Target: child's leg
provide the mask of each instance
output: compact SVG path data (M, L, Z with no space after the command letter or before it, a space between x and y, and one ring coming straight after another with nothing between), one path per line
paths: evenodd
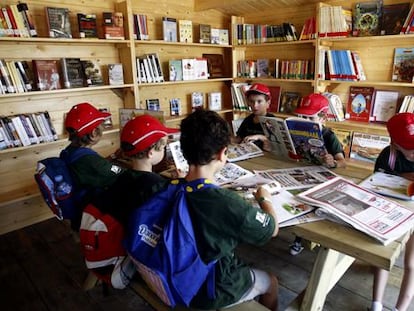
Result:
M373 294L373 300L371 306L371 311L382 311L382 302L387 282L389 272L383 269L382 269L375 267L374 270Z
M404 261L404 273L403 277L400 291L396 307L400 311L406 311L409 306L414 294L414 234L412 234L406 245Z

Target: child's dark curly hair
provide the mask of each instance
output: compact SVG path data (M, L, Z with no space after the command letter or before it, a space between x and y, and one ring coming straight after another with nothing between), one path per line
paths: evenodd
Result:
M228 122L220 117L216 112L201 109L196 111L181 121L181 132L180 141L183 154L189 164L200 165L205 165L215 159L215 155L223 148L227 146L230 142L230 136L231 134Z

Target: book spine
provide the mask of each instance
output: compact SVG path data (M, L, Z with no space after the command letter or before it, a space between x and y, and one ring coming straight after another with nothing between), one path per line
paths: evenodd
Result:
M30 37L37 37L37 31L31 14L26 3L18 3L17 6L18 10L21 14L22 15L25 26L28 31Z
M12 83L11 76L6 66L6 63L3 61L5 60L0 59L0 72L5 82L5 83L8 93L14 93L17 91Z
M10 4L9 6L16 24L16 26L19 32L19 36L22 37L30 37L29 32L25 26L25 24L22 16L18 9L17 5L15 4Z

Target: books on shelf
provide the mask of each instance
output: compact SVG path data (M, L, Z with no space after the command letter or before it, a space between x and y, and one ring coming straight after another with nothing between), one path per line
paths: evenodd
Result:
M148 25L147 19L147 15L143 14L133 14L134 26L134 39L141 40L149 40Z
M374 95L373 106L371 114L372 117L372 121L377 122L381 122L386 123L396 112L399 96L399 92L390 90L375 90Z
M108 69L109 85L120 85L124 84L123 70L123 66L122 63L116 63L114 64L108 64Z
M211 54L203 53L201 58L207 59L209 78L220 78L225 76L225 71L224 58L222 54Z
M192 111L194 111L198 109L202 109L204 106L204 94L201 92L192 92L191 95L191 103Z
M58 60L43 60L38 59L36 60L32 60L33 69L33 73L35 78L35 82L38 90L42 91L47 90L54 90L62 88L60 76L59 64Z
M371 119L371 112L375 88L374 87L356 86L350 86L348 99L346 107L346 113L345 118L354 121L365 122L369 122Z
M18 10L21 14L24 22L24 24L29 33L30 37L37 37L37 32L33 17L32 16L31 12L28 7L27 3L21 2L20 1L17 5Z
M263 152L257 145L252 142L247 142L249 143L232 144L228 145L228 149L227 154L228 162L235 162L248 159L254 157L263 156Z
M325 92L321 94L327 98L329 102L329 106L327 114L327 118L328 120L337 121L343 121L345 120L345 116L344 105L342 102L341 98L337 95L332 93L326 92Z
M380 34L382 16L383 0L375 0L377 1L360 2L355 4L353 20L353 36L374 36Z
M410 230L411 230L414 224L414 212L394 201L388 199L351 182L342 177L338 176L330 180L298 194L296 197L301 200L312 205L318 206L328 213L338 217L346 223L386 245L399 238Z
M81 60L83 70L85 77L86 86L97 86L104 85L104 83L101 69L99 64L98 61L94 60Z
M161 111L160 102L158 98L155 99L146 99L146 102L147 110L156 111Z
M344 37L348 36L349 32L349 28L346 17L343 10L342 6L321 5L319 9L319 28L318 26L319 37Z
M181 99L179 98L173 98L169 100L170 104L170 115L173 116L180 116L182 113L181 103Z
M390 144L390 137L387 136L370 134L366 133L354 132L352 138L350 156L350 158L367 162L374 163L378 157L381 151Z
M406 48L395 48L394 53L394 57L392 75L392 81L401 82L405 82L412 83L414 74L414 47Z
M98 38L97 27L97 18L96 14L90 14L78 13L77 16L79 35L80 38Z
M179 38L179 42L188 43L192 43L193 41L193 28L192 21L190 20L180 20L182 19L178 20L178 28Z
M401 30L410 10L410 5L409 1L404 3L392 4L387 4L383 5L382 17L381 24L381 28L380 35L393 35L400 34Z
M209 92L208 95L208 108L209 110L218 111L222 109L222 93L220 92Z
M176 18L168 17L164 17L162 18L163 32L163 40L169 42L177 42L177 20Z
M367 189L382 195L391 197L396 198L402 200L407 200L409 201L414 200L413 189L414 183L409 180L397 175L393 175L378 171L374 173L359 183L359 187L360 186Z
M250 109L247 103L247 99L246 98L245 93L250 86L249 84L244 82L236 83L233 82L231 85L232 104L234 110L245 111L249 111Z
M62 77L63 83L65 88L73 88L82 87L85 85L85 81L84 70L80 58L62 58L60 61L62 73Z
M49 33L49 37L54 38L72 38L71 23L70 24L69 10L68 8L46 7L45 6L47 23Z
M182 60L178 59L170 59L169 62L169 81L179 81L183 80Z
M199 37L200 35L199 43L211 43L211 25L205 24L200 24L199 27Z

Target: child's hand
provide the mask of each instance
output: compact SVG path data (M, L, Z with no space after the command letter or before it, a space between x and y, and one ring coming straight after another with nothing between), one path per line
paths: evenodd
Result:
M261 198L265 198L269 200L271 200L271 195L267 189L265 187L261 186L259 187L258 187L256 192L254 194L256 200L259 200Z
M334 158L331 154L327 153L322 158L323 164L329 168L335 168L337 166L336 162Z
M263 142L267 141L267 140L266 136L258 134L256 135L252 135L246 136L243 140L244 143L249 142L251 142L258 141L258 140Z

